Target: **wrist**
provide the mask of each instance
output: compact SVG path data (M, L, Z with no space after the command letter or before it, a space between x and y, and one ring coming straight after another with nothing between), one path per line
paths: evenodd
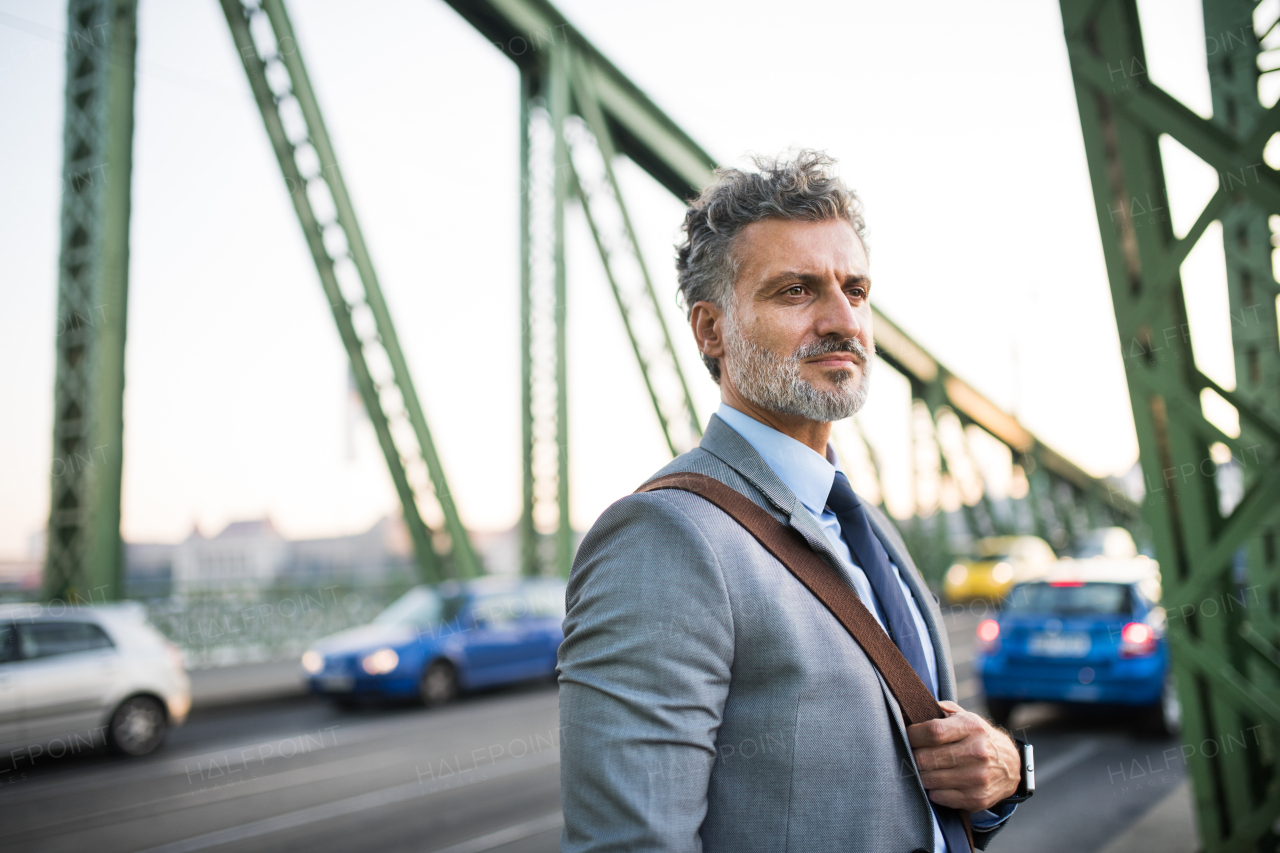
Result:
M1012 795L1006 798L1003 802L1014 803L1022 802L1031 797L1035 792L1034 759L1033 748L1031 744L1016 738L1011 738L1017 750L1019 761L1019 774L1017 787Z

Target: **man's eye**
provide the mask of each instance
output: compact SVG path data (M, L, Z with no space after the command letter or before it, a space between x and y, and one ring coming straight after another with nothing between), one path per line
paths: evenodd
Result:
M796 286L789 287L786 291L787 294L793 296L798 296L802 295L804 291L803 287L799 285L794 285Z
M857 299L863 299L866 295L865 289L858 287L854 287L848 291L850 296Z

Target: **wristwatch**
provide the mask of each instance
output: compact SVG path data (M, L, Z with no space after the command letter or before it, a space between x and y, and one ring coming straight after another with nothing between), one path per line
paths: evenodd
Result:
M1020 760L1021 776L1018 788L1013 796L1007 798L1002 802L1014 804L1020 803L1028 799L1034 794L1035 788L1033 746L1025 741L1017 738L1012 738L1018 749Z

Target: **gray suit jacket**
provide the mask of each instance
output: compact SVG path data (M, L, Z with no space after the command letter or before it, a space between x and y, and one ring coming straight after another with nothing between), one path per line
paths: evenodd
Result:
M835 853L933 850L931 809L915 768L899 706L867 656L823 605L747 532L719 509L691 493L667 490L624 497L606 510L582 542L569 580L564 641L559 653L564 851L690 851ZM714 416L699 448L680 456L655 476L684 470L708 474L735 489L799 532L847 580L849 574L809 512L738 433ZM941 615L891 522L872 511L875 530L922 606L937 659L940 699L954 699L954 674Z

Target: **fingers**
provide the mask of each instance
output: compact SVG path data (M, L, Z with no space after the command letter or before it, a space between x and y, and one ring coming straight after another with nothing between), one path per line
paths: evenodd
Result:
M988 782L988 772L984 766L976 763L971 763L958 767L921 771L920 776L922 783L926 790L947 789L951 788L965 790L984 787Z
M994 746L988 738L976 736L940 746L921 748L913 750L917 766L921 771L958 768L969 765L984 766L995 763L998 756Z
M922 783L932 800L940 804L972 811L988 808L1014 792L1019 782L1020 769L1016 750L1006 736L981 727L979 732L955 742L934 746L912 749Z
M1012 794L1013 790L1008 790L995 779L986 778L977 782L968 782L962 781L952 785L926 789L927 795L931 801L941 805L973 812L990 808Z
M913 749L939 746L954 742L965 737L964 732L952 722L953 718L949 717L916 724L907 728L908 740Z
M913 749L943 745L956 742L985 730L984 721L975 714L965 711L953 703L945 701L939 704L950 712L950 716L913 725L907 728L908 740Z
M935 770L920 770L920 781L926 790L957 788L961 790L979 789L989 784L996 784L1002 775L992 771L992 768L977 762L967 762L953 767L939 767Z
M989 808L999 802L998 798L987 802L966 791L953 789L928 790L928 796L931 801L940 805L965 811L974 812Z

